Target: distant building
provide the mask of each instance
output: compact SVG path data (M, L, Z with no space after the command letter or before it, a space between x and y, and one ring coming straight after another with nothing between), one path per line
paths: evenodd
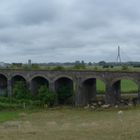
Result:
M28 62L28 66L31 66L32 64L31 59L29 59Z
M10 65L9 64L2 62L0 62L0 67L2 68L6 68Z

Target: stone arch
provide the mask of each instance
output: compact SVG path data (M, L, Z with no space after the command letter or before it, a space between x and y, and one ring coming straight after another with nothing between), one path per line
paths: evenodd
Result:
M55 90L57 95L58 103L59 104L73 104L73 96L74 86L72 78L70 78L67 76L68 77L64 76L64 78L62 75L61 77L57 77L54 82L55 86Z
M14 75L14 77L13 75L11 79L12 87L13 87L16 82L21 81L26 83L26 79L21 75Z
M7 83L8 79L5 75L0 73L0 95L8 94L7 93Z
M103 78L99 76L88 76L90 77L86 77L81 80L81 82L82 84L85 80L93 78L96 79L98 79L104 82L105 86L107 84L106 80Z
M34 95L38 94L38 91L40 87L46 85L49 89L49 82L47 78L46 80L46 77L38 75L37 75L33 77L32 76L31 83L31 91L32 95Z
M91 78L96 79L96 84L98 79L99 80L104 84L105 88L107 84L107 81L103 78L99 76L90 76L88 77L87 77L83 79L82 78L81 85L85 80L89 79L93 79Z
M50 79L46 76L42 74L35 74L31 76L30 75L29 81L33 81L31 80L37 77L41 77L45 79L50 83Z
M116 82L121 80L124 79L130 80L134 82L135 84L139 85L140 84L138 80L130 76L121 76L123 77L118 77L113 79L111 82L111 86Z
M16 77L21 77L21 79L25 79L23 80L27 81L27 79L25 75L18 73L14 73L16 74L12 74L11 79L11 80Z
M14 77L13 75L11 79L12 87L13 87L16 82L21 81L26 83L26 79L21 75L14 75Z
M8 81L8 74L6 73L0 72L0 75L4 76Z
M79 99L78 98L79 103L78 104L82 106L85 105L90 104L92 102L97 100L96 96L97 94L96 85L97 87L96 83L97 79L101 80L103 82L105 87L106 87L106 81L103 79L97 76L93 77L87 77L82 80L80 85L78 97Z
M111 85L112 93L114 97L114 101L115 103L119 103L122 97L121 95L123 94L121 94L123 90L121 86L124 86L120 83L124 80L128 80L132 82L132 84L136 85L137 87L137 91L136 91L138 94L139 90L139 83L135 78L127 76L122 76L124 77L119 77L114 79L113 81L112 79ZM139 96L137 95L139 94L135 95L135 96Z
M16 74L12 76L11 81L12 92L13 94L13 90L16 84L20 82L22 82L22 85L23 83L26 88L27 86L27 82L25 78L21 75Z
M69 79L73 81L73 78L71 76L65 75L58 75L60 76L56 76L53 80L54 82L61 78L65 78Z

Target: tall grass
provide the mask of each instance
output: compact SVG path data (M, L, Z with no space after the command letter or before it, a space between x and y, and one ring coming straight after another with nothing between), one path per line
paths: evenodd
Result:
M135 109L123 110L123 113L121 117L121 121L120 122L120 117L118 115L118 109L101 111L85 110L81 108L56 108L42 111L44 110L28 114L22 118L18 118L19 122L20 127L19 128L9 127L6 129L0 126L1 129L0 134L0 138L3 140L20 140L18 139L27 140L81 140L139 140L140 138L140 127L139 123L140 113L139 108L136 107Z

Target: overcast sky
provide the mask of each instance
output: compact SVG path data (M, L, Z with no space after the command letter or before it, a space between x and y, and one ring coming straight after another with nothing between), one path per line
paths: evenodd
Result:
M121 48L121 56L123 61L140 61L140 7L139 9L140 4L139 0L0 0L0 61L11 62L27 62L29 58L34 62L66 62L70 61L83 60L87 62L97 62L102 60L109 61L116 61L117 55L117 46L119 45Z

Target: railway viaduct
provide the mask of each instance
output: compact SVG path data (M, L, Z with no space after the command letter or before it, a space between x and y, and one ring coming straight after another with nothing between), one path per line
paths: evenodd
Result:
M99 79L103 81L105 85L105 100L106 104L114 104L119 100L121 95L120 88L120 81L123 79L127 79L131 80L137 84L138 88L138 99L140 99L140 72L123 72L117 71L119 72L105 71L99 71L79 70L63 70L59 71L51 70L19 70L5 69L1 69L0 72L0 94L1 94L6 90L7 90L9 95L11 95L13 86L14 85L16 81L24 81L28 86L34 95L37 91L39 86L42 85L46 84L50 90L54 91L55 95L57 92L58 87L64 84L70 86L74 92L73 99L75 105L78 106L82 106L88 104L91 100L95 100L96 98L96 80Z

